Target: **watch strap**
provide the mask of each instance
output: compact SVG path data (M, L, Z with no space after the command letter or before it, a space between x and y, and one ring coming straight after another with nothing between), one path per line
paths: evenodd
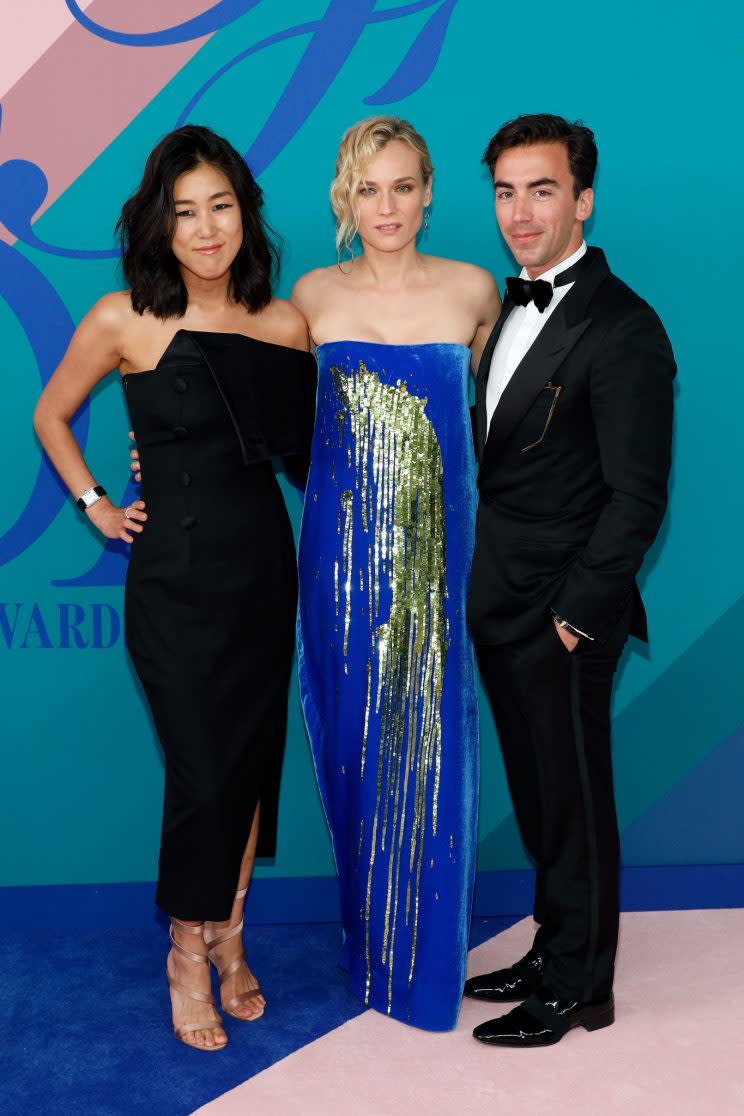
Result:
M77 500L76 504L81 511L85 512L107 494L105 490L102 486L98 485L85 490Z

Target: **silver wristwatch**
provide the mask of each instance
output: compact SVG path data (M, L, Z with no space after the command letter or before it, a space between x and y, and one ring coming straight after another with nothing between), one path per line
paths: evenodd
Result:
M99 485L85 490L81 495L76 502L81 511L85 512L102 498L106 493L105 489Z

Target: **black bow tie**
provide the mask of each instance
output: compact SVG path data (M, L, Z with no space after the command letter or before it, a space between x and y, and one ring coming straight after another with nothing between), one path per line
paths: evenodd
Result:
M506 282L508 294L517 305L526 306L533 300L538 311L542 314L552 300L553 294L553 286L550 282L540 279L530 281L517 277L507 277Z

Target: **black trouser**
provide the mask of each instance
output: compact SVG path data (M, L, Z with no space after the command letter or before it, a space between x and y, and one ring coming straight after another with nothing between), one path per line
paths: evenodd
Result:
M614 798L610 738L610 701L614 673L629 631L630 607L603 645L583 639L572 654L564 647L551 619L535 634L512 644L477 646L479 667L490 701L503 752L508 781L523 842L537 866L534 918L540 924L534 945L545 955L544 985L553 992L582 1001L607 999L612 988L619 919L619 838Z

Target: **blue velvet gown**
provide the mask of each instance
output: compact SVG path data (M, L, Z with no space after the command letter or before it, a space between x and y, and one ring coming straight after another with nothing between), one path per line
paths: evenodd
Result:
M349 970L353 989L369 1006L422 1029L449 1030L456 1025L464 979L476 848L478 753L478 722L473 654L465 623L465 597L474 540L475 500L474 455L468 405L469 349L459 344L390 345L340 340L319 346L317 409L299 552L298 653L302 702L339 877L344 931L343 965Z

